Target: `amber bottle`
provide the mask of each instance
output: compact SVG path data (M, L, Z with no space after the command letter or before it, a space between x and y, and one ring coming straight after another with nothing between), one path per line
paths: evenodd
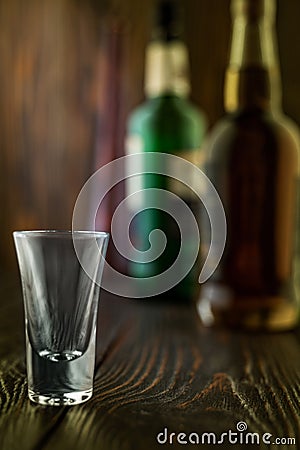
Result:
M202 287L197 308L203 323L207 325L221 324L228 326L257 329L278 330L288 329L297 325L299 309L295 279L297 255L297 200L298 170L298 139L296 126L280 110L280 81L274 32L275 10L275 0L232 0L233 27L230 62L226 73L224 95L227 115L214 128L207 143L205 171L214 184L222 200L227 220L227 241L221 262L212 276ZM209 244L209 222L203 217L203 240L202 251L204 258Z

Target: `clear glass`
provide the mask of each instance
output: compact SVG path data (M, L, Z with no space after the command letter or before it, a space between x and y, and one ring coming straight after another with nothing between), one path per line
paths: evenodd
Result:
M22 283L25 314L26 349L28 388L29 400L46 405L75 405L86 401L92 396L95 359L96 320L100 286L105 256L109 237L108 233L83 231L17 231L13 233ZM84 267L93 268L94 278L90 278L78 260L79 255Z

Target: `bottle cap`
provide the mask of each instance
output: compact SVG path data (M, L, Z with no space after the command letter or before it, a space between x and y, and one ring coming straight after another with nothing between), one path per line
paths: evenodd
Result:
M155 11L155 15L153 31L153 38L155 39L160 38L166 41L168 41L179 38L181 34L182 30L181 17L181 12L179 6L178 0L159 0Z

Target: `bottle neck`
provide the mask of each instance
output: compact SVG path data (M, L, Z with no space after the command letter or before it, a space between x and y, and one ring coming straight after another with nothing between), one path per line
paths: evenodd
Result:
M274 26L275 18L275 0L232 0L233 30L229 65L226 72L224 96L225 110L230 113L238 110L255 108L279 112L281 103L281 85L277 53L277 46Z
M187 97L190 91L188 53L185 45L180 39L168 40L170 41L159 40L155 40L149 43L146 50L145 79L145 93L148 98L152 98L164 95L176 95L182 97Z

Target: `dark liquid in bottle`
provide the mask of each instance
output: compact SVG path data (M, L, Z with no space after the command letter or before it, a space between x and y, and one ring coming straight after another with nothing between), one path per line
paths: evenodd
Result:
M296 200L297 186L297 150L291 134L283 123L275 119L269 114L255 108L227 117L220 125L208 157L206 172L218 191L223 203L227 220L228 230L226 247L221 263L209 282L204 285L202 289L200 308L209 303L210 312L216 323L221 322L232 326L239 325L250 327L283 328L291 326L296 320L295 296L293 278L293 258L295 250Z

